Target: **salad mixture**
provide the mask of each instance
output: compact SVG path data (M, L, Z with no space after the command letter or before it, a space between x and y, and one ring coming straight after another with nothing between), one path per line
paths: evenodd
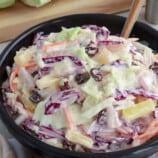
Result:
M106 27L101 27L94 25L85 25L81 27L64 28L59 32L46 35L42 33L38 33L35 38L32 45L26 48L22 48L16 53L12 67L7 66L8 79L3 84L3 98L9 113L16 123L28 132L42 141L53 146L67 150L85 152L111 152L125 149L140 145L154 137L158 134L158 108L157 104L158 98L158 56L153 54L151 49L137 42L138 39L133 38L129 39L125 39L118 36L112 36Z

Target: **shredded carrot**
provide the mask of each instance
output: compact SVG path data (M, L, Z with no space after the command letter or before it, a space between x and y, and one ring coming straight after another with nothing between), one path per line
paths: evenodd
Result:
M17 88L14 82L15 77L17 76L19 72L22 67L16 67L12 72L10 76L9 82L10 86L12 92L15 93L17 90ZM36 63L31 63L33 64L26 65L24 68L28 70L38 65L34 64Z
M67 122L68 128L72 129L73 127L73 120L72 120L69 106L67 106L63 108L63 111Z
M32 63L30 64L25 66L25 69L29 70L30 69L38 65L34 63Z
M121 134L127 136L131 135L129 134L131 133L127 131L121 127L117 127L119 128L116 128L116 131Z
M42 49L44 50L42 51L45 51L50 48L61 45L62 45L66 42L56 42L54 43L49 44L45 45L44 45Z
M153 120L147 128L145 132L146 133L144 133L140 135L136 135L134 138L134 140L139 140L143 143L147 141L153 137L157 135L158 135L158 120L156 119L154 120Z
M158 53L155 55L155 58L158 62Z
M16 76L16 74L17 76L20 70L20 67L16 67L12 72L10 76L9 82L10 86L12 92L16 92L17 89L15 83L14 84L14 80Z

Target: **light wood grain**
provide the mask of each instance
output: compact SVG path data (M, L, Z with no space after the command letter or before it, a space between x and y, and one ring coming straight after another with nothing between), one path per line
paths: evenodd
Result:
M81 13L114 13L126 10L130 8L130 3L131 5L132 0L55 0L47 5L40 8L33 8L26 6L19 2L17 2L15 6L2 10L0 10L0 41L6 41L12 39L25 30L30 27L41 22L57 17L70 14Z

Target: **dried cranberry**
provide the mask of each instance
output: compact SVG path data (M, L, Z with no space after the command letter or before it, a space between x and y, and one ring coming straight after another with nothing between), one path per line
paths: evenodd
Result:
M151 69L158 75L158 62L154 62L153 64L148 67Z
M101 110L103 111L100 111L97 117L97 123L101 125L105 124L107 117L106 111L105 110Z
M70 86L67 80L65 83L64 81L64 84L60 86L60 89L61 91L65 90L70 89Z
M42 98L38 93L38 92L33 90L29 98L33 103L39 103L42 99Z
M89 80L90 76L88 72L84 72L84 73L77 74L75 77L75 81L79 84L82 84Z
M74 151L75 147L75 144L69 141L64 141L63 144L63 148L69 150L70 151Z
M99 69L97 68L92 68L90 71L91 74L93 78L97 81L101 81L102 79L102 75Z
M90 41L90 43L86 46L85 51L88 55L88 56L92 57L96 55L98 52L98 48L96 43L92 41Z

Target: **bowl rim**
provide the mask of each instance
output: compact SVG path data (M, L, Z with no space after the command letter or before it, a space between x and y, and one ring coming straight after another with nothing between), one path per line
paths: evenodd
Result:
M111 157L120 156L125 156L127 154L131 154L136 156L140 154L140 151L149 152L151 148L153 150L158 151L158 139L156 138L150 141L139 146L133 147L132 148L118 151L106 153L102 153L82 152L70 151L55 147L47 144L41 141L30 134L16 124L11 118L5 109L5 107L3 104L2 100L0 98L0 112L2 120L9 129L10 132L10 130L16 135L18 135L14 133L18 133L20 136L26 138L23 141L28 145L35 149L36 149L45 153L51 154L53 152L54 155L59 155L63 153L66 156L82 157L84 158L93 156L105 158L105 156ZM0 55L0 67L1 67L6 58L14 47L16 45L23 39L27 37L30 34L43 27L51 23L51 22L55 22L57 23L63 20L68 19L73 17L82 16L82 17L97 16L112 17L115 19L119 19L123 24L125 22L125 18L120 16L114 15L110 15L99 13L88 13L86 14L74 14L60 17L49 20L36 25L28 29L15 38L12 42L8 44L6 48L4 49ZM151 31L152 33L156 33L156 30L155 30L146 24L145 24L141 22L137 22L137 24L141 26L147 30L147 31ZM24 141L26 140L30 140L32 142Z

